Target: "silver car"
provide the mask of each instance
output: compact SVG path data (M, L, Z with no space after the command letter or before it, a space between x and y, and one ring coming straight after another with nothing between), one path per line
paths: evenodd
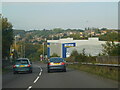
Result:
M52 71L53 70L61 70L65 72L66 72L66 62L63 58L57 57L52 57L54 58L50 58L50 60L49 60L47 65L48 73Z

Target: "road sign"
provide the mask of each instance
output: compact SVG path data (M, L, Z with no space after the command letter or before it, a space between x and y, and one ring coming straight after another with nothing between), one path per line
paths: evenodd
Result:
M42 62L43 58L43 55L40 55L40 59Z
M11 56L13 56L13 53L10 53Z

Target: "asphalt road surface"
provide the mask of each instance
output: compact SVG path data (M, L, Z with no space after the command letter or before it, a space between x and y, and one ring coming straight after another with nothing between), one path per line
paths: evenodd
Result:
M51 73L47 73L47 69L46 64L34 63L33 64L33 73L25 73L15 74L15 75L11 72L8 73L3 75L2 88L26 88L24 89L29 90L33 88L118 88L118 83L115 81L107 79L94 75L90 74L86 72L76 70L67 68L67 72L63 72L57 71Z

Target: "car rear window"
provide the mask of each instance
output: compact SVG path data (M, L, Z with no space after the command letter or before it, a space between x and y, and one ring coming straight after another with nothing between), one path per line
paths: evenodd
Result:
M29 64L28 60L16 60L15 64Z
M52 58L51 57L50 62L63 62L65 60L61 58Z

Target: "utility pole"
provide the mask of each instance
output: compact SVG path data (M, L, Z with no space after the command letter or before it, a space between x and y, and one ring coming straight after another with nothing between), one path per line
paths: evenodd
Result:
M25 43L24 45L24 59L25 57Z
M52 36L52 41L53 39L53 34Z
M17 45L17 41L16 41L18 36L15 36L14 39L15 39L14 44L14 51L15 51L14 55L14 59L16 59L18 57L18 53L17 49L16 45L17 47L16 43Z
M44 41L43 43L43 61L44 59Z
M16 37L18 36L15 36L15 51L16 49Z
M92 28L90 28L91 34L91 38L92 36Z
M60 38L58 39L61 39L61 35Z
M22 44L21 46L21 59L23 55L22 52Z

